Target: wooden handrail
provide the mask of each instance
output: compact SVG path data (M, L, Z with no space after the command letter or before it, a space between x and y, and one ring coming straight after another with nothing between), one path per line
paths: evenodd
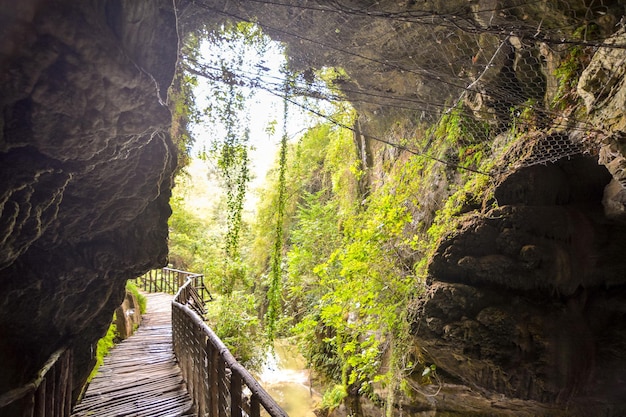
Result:
M271 417L289 417L286 413L243 366L238 362L219 338L207 324L189 301L194 301L188 295L193 285L193 277L189 277L187 281L179 290L172 303L172 325L174 350L196 410L199 416L221 416L239 417L243 416L260 417L261 405ZM249 390L250 395L244 394L244 385Z
M73 384L72 377L72 351L68 347L63 347L54 352L37 373L34 379L20 387L7 392L0 395L0 415L4 415L2 411L6 407L15 406L19 409L22 416L35 417L65 417L70 416Z
M171 268L164 268L160 270L150 271L137 279L138 286L147 292L176 292L172 304L172 321L173 347L198 416L233 417L260 417L262 406L271 417L289 417L286 413L252 376L234 357L220 339L204 321L206 311L203 302L214 299L204 284L204 275Z
M141 276L136 278L137 286L147 292L162 292L174 294L186 283L188 278L194 278L193 284L199 297L203 304L205 300L212 301L213 297L204 283L204 275L167 267L157 270L152 270Z

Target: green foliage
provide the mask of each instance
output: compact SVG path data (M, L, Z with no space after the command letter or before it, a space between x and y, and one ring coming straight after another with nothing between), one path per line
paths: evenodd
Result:
M245 125L238 117L237 110L241 110L239 100L243 99L237 94L233 85L229 83L228 88L229 92L226 99L225 107L219 107L218 113L226 131L225 136L222 143L214 145L213 152L217 160L217 166L226 189L227 201L227 230L225 248L227 257L235 258L239 257L239 242L243 205L247 184L250 180L248 164L249 164L248 149L249 130L245 127L242 131L240 126Z
M218 222L211 225L207 219L203 219L194 214L185 204L186 189L183 181L174 190L174 195L170 201L172 208L172 214L169 220L169 240L170 262L177 268L202 273L210 277L209 273L218 268L214 262L219 253L221 229Z
M287 125L288 111L288 102L284 99L283 132L279 154L278 192L278 196L276 208L276 216L275 235L271 261L271 268L269 280L269 286L267 294L268 304L268 308L266 316L266 324L268 339L270 342L274 340L276 329L276 323L278 319L281 306L282 270L283 228L283 223L285 211L286 197L287 144L288 145Z
M552 108L564 109L569 106L576 104L579 97L576 92L576 86L582 72L589 62L590 58L590 53L588 49L581 46L574 46L568 52L565 58L554 72L554 76L557 78L558 84L557 91L553 99L552 104Z
M585 42L594 39L598 39L601 35L601 30L596 22L590 21L592 22L586 22L575 30L572 34L572 38L580 40L585 41Z
M458 105L443 113L438 123L434 125L430 134L437 140L442 140L446 143L454 148L460 148L463 146L475 145L483 142L489 137L490 131L490 127L488 123L478 121L470 115L460 102Z
M511 114L510 136L515 140L524 134L537 129L540 127L540 119L538 110L539 105L535 99L527 99L522 105L515 107L510 110Z
M367 198L358 194L358 180L362 172L351 132L322 125L310 130L296 146L286 172L288 179L283 240L287 249L284 261L287 266L282 295L286 310L295 322L293 330L299 337L301 348L310 364L338 383L345 393L349 385L364 394L371 393L372 382L377 380L385 351L394 345L400 353L407 343L408 323L405 316L408 300L421 290L410 260L414 251L410 245L411 204L417 204L421 196L421 182L424 159L417 156L409 166L403 165L388 178L388 182ZM277 201L276 183L270 182L259 212L255 234L263 236L268 232L266 216L275 216L273 212L264 208L268 201ZM266 240L258 240L258 246L269 245ZM328 395L332 398L343 400L342 395Z
M114 347L117 342L119 337L115 323L115 314L112 319L112 323L109 327L105 336L98 341L96 348L96 363L89 376L87 379L87 383L91 381L95 376L99 368L104 362L104 357L108 355L109 351Z
M213 277L212 284L213 288L222 294L229 295L238 287L238 284L243 284L243 287L247 286L248 282L248 277L246 264L240 259L227 258L222 263L218 262L214 263L213 268L209 269L209 276Z
M287 313L297 321L300 321L307 313L313 309L323 293L323 288L318 285L319 277L314 271L321 261L329 258L334 249L341 244L341 233L338 227L339 217L337 200L325 198L326 190L321 190L315 194L305 193L303 197L303 202L298 208L296 215L296 224L291 234L291 246L287 256L289 285L287 289L286 300Z
M228 295L219 297L207 305L208 309L207 320L219 338L223 341L235 358L247 367L254 369L259 367L264 348L263 337L257 312L256 300L254 296L241 291L233 291Z
M408 144L416 141L432 155L452 161L454 167L420 155L402 158L387 165L383 180L365 196L359 194L358 182L363 173L351 132L320 125L308 132L296 147L286 172L288 179L283 241L287 250L282 261L287 265L287 274L283 278L283 298L286 311L294 322L293 332L298 336L302 352L312 366L332 380L336 386L325 394L326 407L333 408L343 400L348 390L374 396L373 386L378 383L388 388L391 403L395 391L403 387L402 376L414 371L420 360L410 335L407 307L422 291L428 262L439 240L455 230L463 213L481 208L484 199L489 195L490 177L461 169L466 167L487 172L491 169L491 150L487 142L491 131L485 123L477 133L475 120L460 106L447 113L432 129L416 129L425 136L403 141ZM276 201L276 183L271 181L259 212L255 234L266 235L261 230L274 213L263 206L269 200ZM256 244L267 249L268 242L259 239Z
M333 387L325 392L322 398L321 407L326 410L331 411L341 405L342 401L346 398L348 394L345 385L334 385Z
M492 199L492 181L489 175L494 165L491 143L491 130L488 124L476 121L460 103L440 117L439 122L427 130L429 138L429 150L435 155L444 155L448 161L454 164L459 174L456 178L452 175L447 179L446 192L439 195L434 216L421 222L420 233L413 235L410 244L411 248L421 255L414 267L416 275L424 279L427 274L428 263L440 241L460 226L462 214L482 208L483 203ZM529 100L517 109L513 109L512 137L528 129L531 122L535 121L534 101ZM421 160L419 156L408 162L407 166L413 163L418 164L423 183L413 185L424 191L437 182L436 178L442 175L441 167L431 161ZM422 213L427 209L421 200L416 206Z
M331 181L328 174L324 169L324 160L331 130L330 125L322 125L311 129L305 133L298 143L288 145L288 154L294 156L289 158L285 174L286 182L285 203L283 225L283 246L289 249L285 244L290 240L290 233L296 218L296 213L301 202L300 198L304 193L315 192L331 187ZM271 249L275 243L274 237L276 233L277 213L276 208L278 204L279 193L278 178L278 161L277 166L268 173L265 187L259 191L259 201L256 212L256 218L252 228L253 241L249 260L253 275L260 276L267 275L271 267Z
M410 257L411 249L405 232L413 217L405 204L411 199L418 199L414 183L409 177L399 173L368 197L365 209L342 216L343 236L341 243L326 260L313 269L319 277L318 285L324 292L310 314L309 322L325 329L326 336L323 340L330 354L339 358L342 364L342 378L348 386L354 386L363 394L371 393L371 384L379 373L384 350L406 342L407 323L405 318L406 304L419 290L420 284L413 272L411 263L404 263L402 253ZM315 347L308 352L311 359L315 354ZM309 331L315 329L309 326Z
M238 74L263 69L263 56L270 41L255 24L228 22L216 28L204 27L186 39L182 60L184 68L193 85L197 85L196 77L202 77L207 83L204 90L210 92L197 98L203 112L194 113L193 121L207 132L212 139L209 143L200 143L200 158L213 166L223 192L216 192L210 197L221 203L203 212L194 211L185 200L192 198L197 199L196 192L187 182L184 174L178 177L178 184L171 202L173 214L170 220L170 260L175 267L202 273L209 279L211 289L229 297L235 291L251 289L248 270L241 248L241 241L246 239L247 228L242 216L245 197L250 179L249 162L249 109L248 102L255 92L239 81Z
M126 286L126 290L132 293L136 299L139 305L140 311L141 314L145 314L147 310L147 299L144 295L139 292L139 290L135 284L129 281L127 281Z
M215 190L203 175L207 175L205 169L197 169L193 182L190 177L180 176L171 201L173 213L169 221L170 231L169 238L170 262L177 268L204 274L206 283L217 300L207 304L211 326L238 359L247 365L256 366L262 356L262 331L258 317L255 299L251 293L252 282L250 278L248 264L245 260L245 250L240 258L224 257L222 239L225 233L225 206L218 193L212 205L205 201L210 198ZM187 169L194 170L205 165L202 161L194 161ZM247 227L241 227L242 241L246 243Z
M437 368L435 364L431 364L430 366L425 366L422 372L421 376L424 384L431 384L433 383L433 379L437 378L436 371Z
M360 160L358 158L356 151L352 132L344 129L331 131L329 138L330 141L326 150L326 154L323 162L325 171L329 174L331 181L332 198L337 201L339 213L347 216L355 212L360 197L358 194L358 180L363 174ZM342 122L345 125L351 125L356 115L355 111L350 108L342 110L341 116L336 119L345 118Z
M192 147L195 142L194 134L192 133L191 124L199 122L200 112L196 103L196 99L194 91L198 84L197 77L186 70L183 65L179 65L176 69L175 75L171 85L168 91L168 106L172 114L172 119L171 134L178 151L178 163L176 175L189 163ZM200 40L197 33L189 33L182 42L181 48L182 62L191 59L196 59L199 49Z
M261 71L262 57L270 42L257 25L243 22L225 24L216 30L208 31L206 37L211 47L209 53L204 52L200 64L198 59L192 59L192 67L199 65L213 72L203 74L206 78L211 94L206 97L207 105L204 111L205 128L213 132L213 140L202 153L202 157L212 159L215 163L226 194L226 235L224 241L225 258L236 260L240 257L240 241L242 225L242 211L248 184L250 180L249 163L249 116L246 103L253 95L253 90L240 83L236 74L247 73L252 70Z
M170 231L169 238L170 263L177 268L204 274L208 284L212 290L222 294L228 294L234 290L246 288L251 285L248 270L248 263L241 258L224 257L222 244L225 233L224 205L216 204L211 208L202 213L197 213L192 209L190 201L193 196L190 195L195 188L183 181L174 190L174 195L170 203L173 209L173 213L169 220ZM247 239L248 228L243 224L240 231L244 239Z

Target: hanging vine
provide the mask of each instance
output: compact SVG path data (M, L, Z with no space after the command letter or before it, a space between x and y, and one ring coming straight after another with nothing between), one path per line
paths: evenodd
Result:
M247 186L250 180L249 171L249 159L248 152L249 130L247 126L242 129L239 115L243 106L243 97L238 92L233 84L229 83L228 94L225 102L223 123L227 131L222 142L218 144L217 155L217 166L224 182L227 199L227 229L224 247L227 259L239 259L239 242L243 207Z
M208 85L206 100L207 104L204 110L206 131L211 132L212 140L200 153L202 158L213 160L226 195L226 228L223 247L225 255L224 260L226 264L223 270L225 275L229 275L229 264L241 262L240 241L242 225L242 215L246 193L250 179L250 138L248 101L254 96L254 89L240 83L235 74L249 71L253 68L262 67L262 58L268 46L269 40L255 24L240 22L224 24L219 30L208 31L206 35L207 44L212 46L208 51L203 50L201 62L215 70L210 74L200 74L187 64L187 69L192 73L203 76ZM223 284L224 290L232 289L234 278L224 276ZM196 57L187 61L197 63L201 60Z
M266 317L266 325L268 340L272 341L276 333L276 326L281 308L282 274L283 229L286 197L286 177L288 137L287 130L288 111L289 103L288 98L290 94L293 78L285 71L283 110L283 120L281 141L279 155L278 199L277 201L276 214L275 237L272 253L270 279L268 293L268 309Z

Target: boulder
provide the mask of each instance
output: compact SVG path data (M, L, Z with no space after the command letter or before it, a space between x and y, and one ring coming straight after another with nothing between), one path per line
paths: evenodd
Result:
M115 311L115 321L118 337L122 340L126 339L132 335L140 324L142 319L138 300L134 293L127 290L125 296L124 300L120 306Z

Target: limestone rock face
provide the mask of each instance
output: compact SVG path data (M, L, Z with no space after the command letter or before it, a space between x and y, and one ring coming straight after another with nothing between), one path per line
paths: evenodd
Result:
M136 327L140 325L142 318L139 303L136 296L131 292L127 290L123 302L115 311L115 322L119 338L123 340L131 336L135 332Z
M174 12L170 1L93 0L77 2L68 0L0 2L0 25L3 34L0 44L0 284L0 392L16 388L30 379L53 351L66 344L74 348L76 386L87 376L95 344L107 329L114 309L123 301L125 280L166 263L168 203L176 155L168 132L171 116L165 104L167 89L173 76L178 47Z
M612 133L603 138L600 150L600 162L606 166L613 176L612 184L606 188L603 202L609 216L626 222L626 141L623 134L626 129L626 120L623 116L623 112L626 105L626 75L623 63L626 58L626 51L620 49L600 48L589 65L582 74L577 87L578 93L584 101L586 109L597 125L602 127ZM623 43L626 39L626 34L623 29L606 41L608 45Z
M623 410L624 405L621 395L626 387L615 373L626 368L626 359L613 349L624 341L626 328L623 324L626 266L622 260L626 227L607 218L602 202L604 187L612 181L608 170L587 156L518 170L502 181L494 194L501 205L483 215L468 216L459 230L441 242L429 269L433 279L419 314L422 325L416 332L421 344L437 364L455 380L512 397L546 403L568 403L571 415L589 415L602 410Z

